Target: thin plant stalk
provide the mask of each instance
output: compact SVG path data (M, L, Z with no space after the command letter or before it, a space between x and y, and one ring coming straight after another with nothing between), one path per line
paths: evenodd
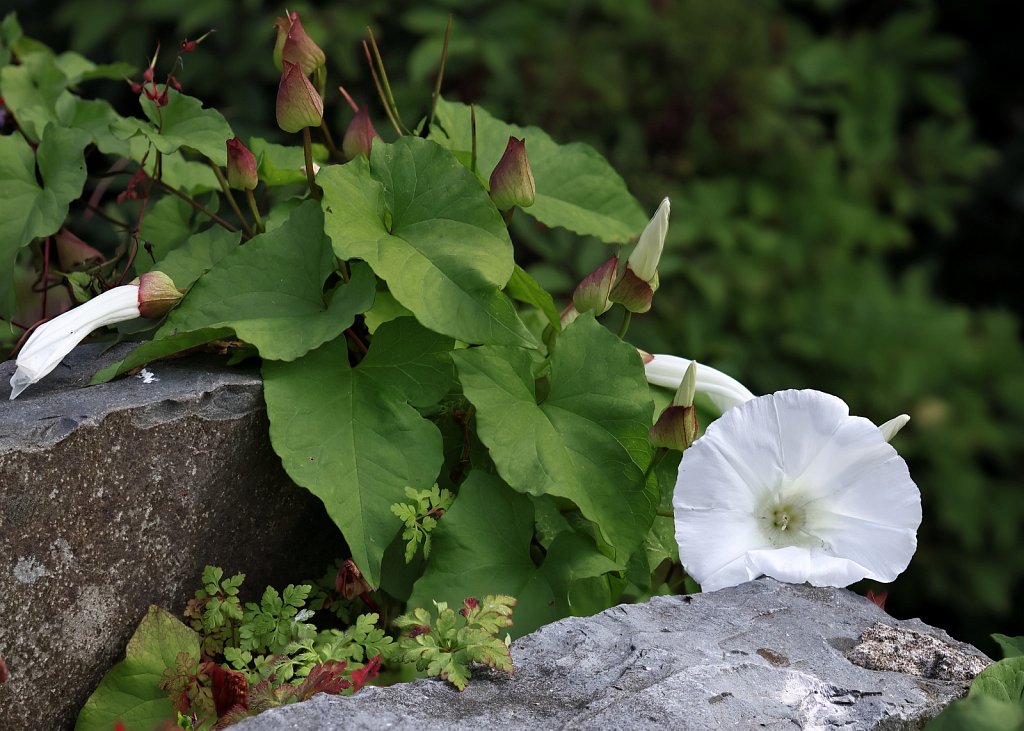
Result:
M333 160L344 163L345 159L342 153L337 147L326 123L326 120L322 119L321 122L320 128L330 155Z
M630 310L626 309L623 319L618 332L618 337L623 340L629 328L633 314Z
M255 200L253 190L248 188L246 191L246 195L250 210L256 225L257 232L262 233L266 230Z
M218 166L211 160L208 161L227 199L230 206L240 221L243 230L246 236L250 238L253 236L253 231L234 197L229 184Z
M477 128L475 110L475 105L470 104L471 128L471 162L470 169L475 174L479 174L477 168Z
M155 178L150 178L160 186L162 190L175 196L185 201L204 214L219 225L232 232L237 232L241 230L211 211L194 199L162 181Z
M450 35L452 27L452 16L449 14L444 36L443 47L437 77L436 77L429 119L430 126L434 123L437 103L439 98L444 75L449 45Z
M402 129L389 104L386 95L375 68L373 60L371 56L368 44L364 40L363 45L367 58L374 83L389 120L399 137L403 135Z
M322 191L315 181L315 174L313 165L312 150L312 141L309 127L304 127L302 131L303 137L305 168L311 197L315 200L322 200Z
M406 135L410 134L409 131L401 121L396 102L390 86L386 71L375 37L371 28L367 26L370 42L383 85L384 90L387 96L387 100L401 129L401 134Z

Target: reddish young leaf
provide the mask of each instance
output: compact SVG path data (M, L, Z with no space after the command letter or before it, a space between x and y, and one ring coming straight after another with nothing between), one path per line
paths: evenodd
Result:
M218 719L223 717L229 712L238 707L249 709L248 690L248 683L243 673L224 668L214 663L207 663L206 669L211 681L213 701Z
M884 610L888 592L880 592L879 594L875 594L870 588L866 594L866 598L871 601Z
M345 678L346 662L342 661L327 661L313 667L306 678L298 688L297 695L300 700L306 700L320 692L336 695L353 685Z
M357 692L363 687L377 677L379 673L382 655L378 654L367 663L364 667L351 671L353 692Z

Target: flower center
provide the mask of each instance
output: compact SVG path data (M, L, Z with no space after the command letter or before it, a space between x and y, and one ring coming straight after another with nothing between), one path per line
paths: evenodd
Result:
M773 547L800 546L819 546L824 543L811 532L812 522L806 507L806 501L798 494L785 495L785 489L772 494L762 504L755 514L765 536Z
M774 527L781 531L789 530L791 523L795 529L802 521L803 515L799 509L794 510L792 507L780 507L772 511L770 518Z

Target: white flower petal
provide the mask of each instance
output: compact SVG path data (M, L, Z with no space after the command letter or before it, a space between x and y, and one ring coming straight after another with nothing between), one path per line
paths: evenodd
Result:
M11 379L12 392L9 399L14 399L28 386L38 381L54 369L67 354L96 328L139 317L139 287L135 285L124 285L111 289L41 325L34 331L20 351L17 360L17 368Z
M738 511L707 509L682 508L676 506L676 537L680 550L680 560L694 579L707 591L738 584L756 578L759 574L748 575L745 557L748 552L770 547L755 524ZM679 519L684 513L686 519Z
M864 577L867 573L864 567L849 559L835 556L821 551L792 546L775 549L751 551L746 557L750 573L755 577L764 575L789 583L801 583L808 582L815 586L846 586Z

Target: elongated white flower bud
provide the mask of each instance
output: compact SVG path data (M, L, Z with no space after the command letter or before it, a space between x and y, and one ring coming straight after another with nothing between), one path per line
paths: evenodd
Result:
M14 399L30 385L36 383L48 374L86 337L98 328L143 316L161 317L181 296L167 276L160 272L149 272L129 284L113 288L74 308L40 325L32 334L21 349L16 362L17 368L10 381L12 389L10 399Z

